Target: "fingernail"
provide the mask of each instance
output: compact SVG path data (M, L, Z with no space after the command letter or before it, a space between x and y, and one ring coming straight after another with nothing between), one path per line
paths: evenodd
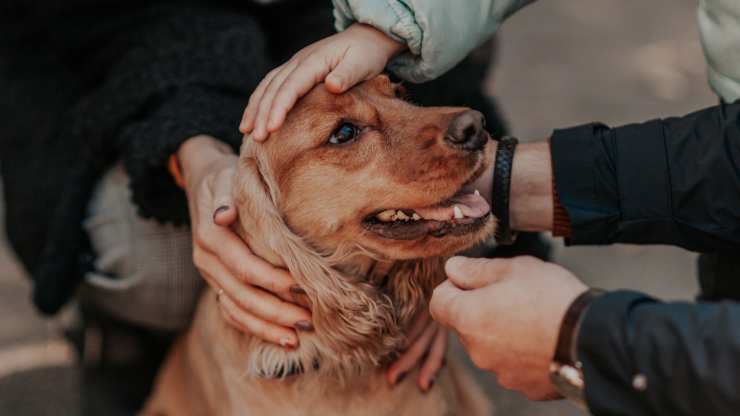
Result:
M429 382L425 392L427 392L431 390L435 383L435 380L433 379L432 378Z
M296 329L307 332L313 331L314 328L310 321L304 320L302 320L297 322L294 325L295 329Z
M230 206L224 205L219 207L214 211L213 217L214 223L216 219L216 218L219 214L224 212L228 210Z
M297 285L292 285L289 289L290 292L294 294L302 295L306 295L306 292L301 286Z
M296 346L296 342L289 338L285 337L280 339L280 346L286 348L295 348Z
M399 374L396 379L394 385L396 385L402 382L405 378L407 374L407 372L403 372Z

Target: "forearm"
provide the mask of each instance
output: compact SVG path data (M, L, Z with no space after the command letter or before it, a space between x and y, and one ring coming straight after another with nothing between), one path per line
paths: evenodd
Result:
M736 370L740 363L740 305L731 302L692 304L682 302L664 303L635 292L614 292L596 299L586 311L578 338L577 358L583 365L586 401L594 414L687 414L732 414L740 404L740 395L735 387L740 383L740 373Z
M709 108L683 117L658 120L612 128L597 123L556 131L550 142L526 143L518 145L513 162L510 207L511 225L513 229L525 231L553 231L556 205L563 207L571 229L569 242L573 244L608 244L612 243L669 244L699 251L724 251L740 249L740 135L740 103ZM492 176L491 172L478 180L478 187L490 193Z
M740 137L740 104L716 106L681 117L655 120L613 128L596 123L563 130L556 130L551 140L553 169L559 200L568 212L571 222L570 243L575 244L602 244L621 243L674 245L697 251L731 251L740 248Z

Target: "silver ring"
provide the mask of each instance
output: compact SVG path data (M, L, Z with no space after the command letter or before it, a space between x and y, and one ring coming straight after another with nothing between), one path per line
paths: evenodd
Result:
M225 291L221 288L219 288L216 295L216 299L220 304L220 299L224 292Z

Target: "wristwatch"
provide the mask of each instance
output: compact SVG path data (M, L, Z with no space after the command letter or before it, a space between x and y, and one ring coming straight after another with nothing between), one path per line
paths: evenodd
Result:
M582 364L577 357L577 339L584 313L593 300L606 292L599 289L589 289L581 294L572 302L565 315L562 322L556 348L555 354L550 366L550 380L555 388L561 395L586 409L584 394L585 383L582 368Z

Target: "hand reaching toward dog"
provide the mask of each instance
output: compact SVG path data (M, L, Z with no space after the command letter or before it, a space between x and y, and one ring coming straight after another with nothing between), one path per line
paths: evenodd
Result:
M562 320L569 306L576 297L588 288L567 270L557 265L531 257L519 257L511 259L476 259L456 257L449 260L446 265L448 280L439 285L434 291L430 305L431 312L435 320L455 331L473 361L479 368L496 373L500 386L523 393L532 400L540 400L558 397L549 379L549 366L554 354Z
M243 133L253 133L252 137L258 141L265 140L270 133L278 129L283 123L287 114L299 98L306 94L318 83L325 82L327 90L333 93L341 93L362 81L367 80L381 73L390 58L406 47L370 25L354 24L345 30L308 46L297 53L287 62L268 73L252 94L244 113L240 128Z
M245 243L230 227L237 219L237 211L232 199L232 184L237 156L224 144L210 137L200 136L187 140L178 152L186 184L193 234L193 257L195 265L211 287L219 293L219 303L224 319L235 328L284 347L295 348L298 344L297 330L311 330L311 316L308 310L296 304L296 292L300 292L290 274L283 269L277 268L253 254Z

